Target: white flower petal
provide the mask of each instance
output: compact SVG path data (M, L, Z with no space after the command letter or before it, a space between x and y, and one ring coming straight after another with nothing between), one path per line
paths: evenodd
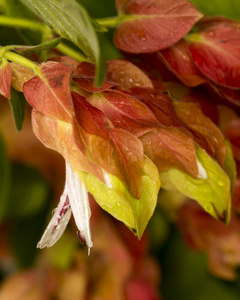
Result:
M54 245L59 239L62 235L66 228L71 216L71 210L70 203L68 197L66 193L66 187L64 191L64 192L60 198L60 201L57 208L44 233L40 241L38 242L37 247L39 248L50 247Z
M77 226L82 238L84 239L88 248L88 252L90 253L90 249L93 245L91 236L90 225L90 219L91 213L89 204L88 193L78 176L72 169L70 165L66 161L66 182L67 192L74 217Z

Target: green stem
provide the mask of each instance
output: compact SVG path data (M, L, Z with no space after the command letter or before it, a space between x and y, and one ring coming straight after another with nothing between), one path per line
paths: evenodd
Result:
M12 27L26 28L32 30L40 31L41 32L45 32L47 27L47 25L30 20L26 19L21 19L4 16L0 16L0 25Z
M118 16L109 18L95 19L95 21L96 21L101 25L108 28L114 28L118 26L120 24L127 20L132 19L132 16L130 15L120 15Z
M36 73L38 73L38 69L39 69L38 65L30 60L22 56L10 51L5 51L2 56L3 57L8 60L15 62L33 70Z
M74 59L80 62L85 61L89 61L84 55L70 47L65 44L61 42L61 43L56 46L56 50L57 49L62 53L73 58Z

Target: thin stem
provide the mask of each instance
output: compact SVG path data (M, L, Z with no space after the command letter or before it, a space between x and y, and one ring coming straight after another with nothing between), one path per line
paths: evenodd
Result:
M38 65L30 60L22 56L10 51L6 51L3 53L3 57L8 60L13 61L17 63L22 65L31 69L36 73L38 72Z
M80 62L85 61L89 61L84 55L70 47L65 44L61 42L61 43L56 46L56 50L57 49L62 53L73 58L74 59Z
M48 28L47 25L41 23L26 19L21 19L4 16L0 16L0 25L2 25L12 27L16 27L25 28L38 31L43 32Z
M130 15L120 15L118 16L117 16L109 18L95 19L95 21L96 21L101 25L108 28L114 28L118 26L120 24L127 20L132 19L132 16Z

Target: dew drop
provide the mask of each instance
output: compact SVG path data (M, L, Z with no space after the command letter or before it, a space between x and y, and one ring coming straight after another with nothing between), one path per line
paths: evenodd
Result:
M219 179L218 184L220 187L224 187L225 186L225 182L220 180Z
M210 211L211 213L213 209L211 204L208 204L204 207L206 211L210 213Z
M212 31L211 31L207 34L211 37L214 37L215 35L216 34Z

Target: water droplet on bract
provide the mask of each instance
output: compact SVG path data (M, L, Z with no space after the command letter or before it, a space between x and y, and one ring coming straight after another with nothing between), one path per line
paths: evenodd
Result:
M211 213L213 210L212 205L210 204L206 204L208 205L204 206L204 208L207 212Z
M207 34L211 37L214 37L215 35L216 34L212 31L211 31Z
M186 55L182 55L182 59L185 61L189 61L189 59Z
M29 78L30 77L26 75L25 74L22 78L25 83Z
M218 184L220 187L224 187L225 186L225 182L220 180L219 179Z

